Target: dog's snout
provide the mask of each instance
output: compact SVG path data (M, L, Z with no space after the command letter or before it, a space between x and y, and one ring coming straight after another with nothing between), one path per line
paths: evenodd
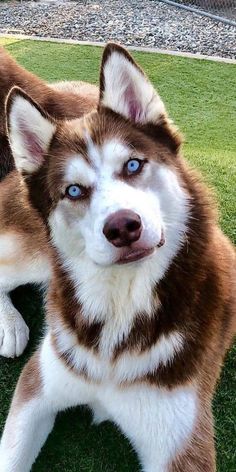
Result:
M142 230L142 224L140 216L134 212L130 210L121 210L109 216L103 228L103 232L108 241L116 247L120 247L129 246L140 238Z

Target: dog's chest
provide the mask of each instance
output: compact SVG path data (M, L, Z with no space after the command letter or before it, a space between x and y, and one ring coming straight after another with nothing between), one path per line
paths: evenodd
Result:
M108 382L117 385L139 381L149 374L153 374L159 367L164 367L170 364L174 359L175 355L183 349L184 344L184 340L182 336L177 330L173 331L166 335L162 334L155 343L143 350L141 350L134 346L129 349L124 349L119 355L115 356L112 347L114 339L118 339L119 333L112 332L112 326L107 325L101 335L101 341L97 349L91 349L77 342L76 335L64 329L63 330L57 329L57 333L53 335L55 342L57 352L65 361L69 368L73 370L76 374L96 383Z
M194 384L188 384L172 389L162 388L138 381L124 385L115 379L118 374L118 366L114 367L112 363L98 356L94 360L91 353L79 350L74 353L74 366L81 368L82 363L87 359L86 367L93 377L93 381L85 379L83 375L76 375L66 367L56 354L51 343L51 337L47 336L44 342L41 355L42 363L44 367L44 383L46 391L49 391L60 409L80 404L87 404L93 411L95 424L108 419L115 422L130 439L138 438L138 443L144 446L144 452L151 455L155 451L153 458L157 472L166 472L168 464L182 446L194 427L197 409L197 398ZM138 365L134 356L132 360L127 358L123 360L124 364L120 365L122 375L133 372L133 376L138 374L134 369L132 362ZM55 385L60 386L59 393ZM150 368L150 357L148 364Z
M64 323L60 324L58 317L53 329L53 335L57 351L64 359L69 367L76 373L96 382L108 381L114 384L119 384L140 380L160 367L172 362L176 354L183 348L184 342L182 335L176 329L164 334L158 331L158 327L156 323L160 302L153 289L153 285L150 275L150 269L148 265L142 272L128 269L120 274L125 276L120 278L111 268L109 277L100 272L94 273L94 266L92 273L80 264L78 268L71 265L71 279L80 281L75 287L75 295L77 300L75 321L76 329L66 329Z

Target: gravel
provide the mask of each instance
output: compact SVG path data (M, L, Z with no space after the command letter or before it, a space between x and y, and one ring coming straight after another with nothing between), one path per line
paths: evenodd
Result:
M90 41L103 41L114 40L126 45L155 47L180 51L232 58L236 58L236 28L192 13L169 6L157 0L114 0L103 0L91 1L70 1L66 2L58 1L10 3L0 3L0 33L6 33L25 34L45 37L50 36L56 38L61 38Z

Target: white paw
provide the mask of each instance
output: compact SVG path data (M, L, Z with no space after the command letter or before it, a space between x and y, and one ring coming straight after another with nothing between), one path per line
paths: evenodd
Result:
M14 309L8 314L0 315L0 355L8 358L12 358L20 356L23 352L28 342L29 338L29 329L18 311Z

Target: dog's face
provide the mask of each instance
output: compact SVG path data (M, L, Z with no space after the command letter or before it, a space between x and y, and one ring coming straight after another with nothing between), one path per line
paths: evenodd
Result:
M8 117L10 141L17 168L26 175L31 189L37 183L39 193L42 185L47 205L47 218L54 244L66 257L73 258L84 256L96 264L102 266L139 262L152 258L159 259L162 265L166 265L169 260L177 251L183 239L187 210L187 196L182 187L175 163L179 139L169 124L163 103L144 74L122 48L114 45L108 45L104 52L101 75L100 100L98 109L80 119L68 122L58 123L54 122L23 94L16 90L12 92L8 102ZM43 211L44 203L41 198L38 208Z

